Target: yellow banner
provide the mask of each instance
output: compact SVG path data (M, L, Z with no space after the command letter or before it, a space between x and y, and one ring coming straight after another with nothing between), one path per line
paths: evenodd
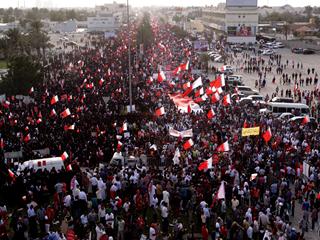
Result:
M255 136L259 135L260 131L260 127L255 127L253 128L242 128L242 134L243 138L245 136Z

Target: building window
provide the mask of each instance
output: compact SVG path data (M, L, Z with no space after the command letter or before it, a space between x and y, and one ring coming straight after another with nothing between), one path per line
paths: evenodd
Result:
M243 15L243 18L245 18L245 15Z
M238 17L239 18L241 18L240 14Z

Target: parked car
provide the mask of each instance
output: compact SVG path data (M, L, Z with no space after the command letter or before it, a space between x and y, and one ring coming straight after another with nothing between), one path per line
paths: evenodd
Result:
M291 118L295 117L295 115L291 113L283 113L277 118L279 119L283 119L287 120Z
M296 116L291 118L287 121L290 123L301 125L305 116ZM310 121L309 123L306 123L314 129L316 129L318 125L315 118L313 117L309 117Z
M275 45L279 48L283 48L286 46L281 42L276 42Z
M259 92L256 90L255 90L248 86L238 86L238 88L239 92L245 95L245 96L254 95L259 95Z
M282 97L275 97L271 99L270 102L274 102L289 103L294 103L294 100L292 98Z
M228 75L232 75L233 74L233 70L232 66L228 65L225 65L221 67L220 72L221 73L227 74Z
M315 51L311 49L303 49L303 54L307 55L314 54L315 54Z
M291 49L292 53L301 54L303 53L303 49L301 48L293 48Z
M263 51L262 54L263 55L269 56L274 54L275 53L274 50L270 49Z

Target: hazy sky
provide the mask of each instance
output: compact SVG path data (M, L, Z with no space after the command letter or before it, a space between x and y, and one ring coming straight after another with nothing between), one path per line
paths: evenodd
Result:
M50 0L0 0L0 8L15 7L19 6L33 7L37 6L38 7L92 7L96 5L100 5L104 3L109 3L114 1L110 0ZM192 6L215 5L220 2L223 2L223 0L129 0L130 5L137 6L148 6L152 5L163 6L173 6L171 5L180 6ZM298 7L309 5L314 6L320 6L320 0L258 0L258 5L280 6L285 4L289 4L293 6ZM126 3L126 0L118 0L117 3Z

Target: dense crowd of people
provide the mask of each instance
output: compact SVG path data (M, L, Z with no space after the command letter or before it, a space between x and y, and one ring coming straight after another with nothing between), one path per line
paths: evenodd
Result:
M201 61L187 39L180 39L171 32L169 25L158 25L156 21L152 21L154 43L140 56L137 48L132 44L133 65L132 70L133 98L136 111L127 113L126 109L129 104L128 80L128 29L123 28L116 38L96 40L94 46L63 54L51 59L45 75L46 82L30 90L30 97L35 100L28 104L9 95L0 107L1 152L24 151L21 159L2 159L1 166L0 239L132 239L195 239L200 232L202 239L218 239L293 240L304 239L305 232L317 229L320 196L317 191L320 185L320 132L308 124L300 125L283 122L271 115L259 115L257 106L241 106L234 100L228 101L227 86L223 86L220 74L213 80L200 71ZM21 162L42 157L35 150L49 147L51 156L61 156L64 152L65 169L54 169L42 172L31 169L19 169ZM190 108L183 112L172 100L172 95L179 96L185 101L195 100L201 108L200 112ZM135 156L138 160L134 166L109 164L115 152L124 157ZM257 136L241 137L241 128L259 126L261 134ZM192 137L170 135L172 128L180 132L192 129ZM283 69L281 56L268 61ZM303 174L303 160L310 166L308 179ZM269 69L261 62L264 71L250 70L259 73L263 82L263 73ZM299 228L294 228L292 221L299 217ZM131 39L134 43L136 28L131 28ZM302 208L303 216L296 216L297 207ZM269 138L262 137L268 130Z

